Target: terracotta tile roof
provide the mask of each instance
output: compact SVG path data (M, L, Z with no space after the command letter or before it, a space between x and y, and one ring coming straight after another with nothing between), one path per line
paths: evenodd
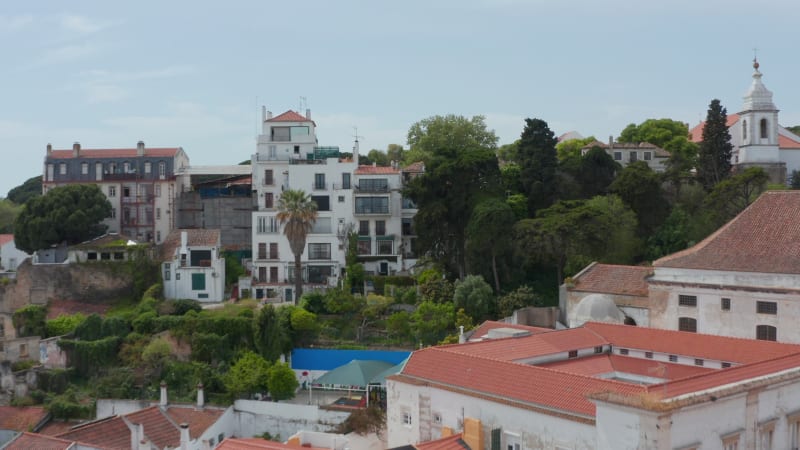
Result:
M55 436L66 440L84 442L96 446L105 448L124 449L130 448L131 444L131 431L121 417L116 416L91 422L74 428L70 431Z
M222 416L225 410L207 408L198 410L193 408L179 408L171 407L166 410L166 413L174 423L180 424L183 423L188 423L191 438L194 439L200 436Z
M69 449L73 446L73 442L69 440L66 440L44 435L24 432L2 449L7 450L65 450ZM128 447L131 447L128 442Z
M178 447L180 444L180 431L176 424L167 419L167 418L157 405L125 415L124 417L127 421L135 426L142 424L146 438L159 448L172 447Z
M85 159L106 158L133 158L138 157L137 148L103 149L84 149L80 149L79 158ZM181 150L180 146L173 148L145 148L144 157L175 157ZM73 149L67 150L52 150L52 153L47 157L51 159L73 159Z
M705 125L705 121L701 121L699 124L692 128L689 132L689 140L693 142L698 143L702 141L702 132ZM727 117L727 127L729 128L739 121L739 114L728 114Z
M568 289L576 291L648 297L648 288L647 277L653 274L653 267L637 266L615 265L594 263L573 279L574 286Z
M502 402L513 401L563 412L587 416L595 415L594 404L586 397L611 392L624 397L649 393L669 397L716 387L726 387L730 384L800 367L800 345L705 335L692 333L589 322L581 328L555 331L530 336L428 348L414 352L400 374L389 378L397 382L417 383L426 382L442 389L452 390ZM594 343L587 339L576 339L576 332L581 331L587 337L594 334L596 341L615 346L739 364L727 369L713 369L612 355L591 356L535 366L512 361L524 359L525 351L540 351L532 342L548 340L548 352L563 352ZM670 379L665 383L646 386L635 383L599 378L595 376L614 371Z
M311 121L304 116L292 110L289 110L285 112L274 117L265 121L269 122L306 122Z
M507 361L523 360L578 349L583 349L610 344L607 340L587 328L575 328L562 330L545 332L523 337L515 337L495 339L436 347L446 352L485 358L489 358Z
M402 169L403 172L411 172L420 173L424 172L424 167L425 169L424 163L420 161L409 164Z
M32 406L28 407L0 406L0 429L19 431L20 432L34 430L49 418L49 413L42 407L36 407Z
M777 137L779 138L779 148L784 149L784 148L789 149L800 149L800 141L793 139L792 137L781 134Z
M72 428L80 423L58 420L51 420L41 428L37 433L50 436L55 436L64 433L68 432Z
M400 171L394 167L381 166L361 165L353 172L357 175L365 175L388 174L399 174Z
M594 147L599 147L603 149L605 149L609 148L608 144L602 142L597 140L595 140L585 145L580 149L585 150L589 150L593 148Z
M447 347L434 347L414 352L405 366L401 374L392 378L402 382L405 376L434 382L484 395L494 396L500 399L511 399L536 406L552 408L592 417L595 413L595 405L585 397L590 394L610 391L631 394L646 392L643 386L573 374L540 367L470 355L465 355L446 351ZM480 344L485 345L494 341L488 341ZM467 346L472 344L461 344Z
M490 330L501 328L512 328L518 330L528 331L532 334L536 334L540 333L554 331L551 329L547 328L524 325L504 323L505 322L492 321L488 320L483 323L470 334L470 339L480 339L487 336Z
M654 262L656 268L660 267L748 272L800 274L800 195L800 191L769 191L764 193L745 210L717 231L691 248L664 257Z
M673 380L716 371L713 369L704 367L684 365L652 360L609 354L600 354L595 356L564 360L540 365L542 367L590 376L595 376L612 372L620 372L658 378Z
M176 250L181 246L181 232L187 232L187 246L216 246L220 241L220 230L216 229L176 229L171 231L161 245L161 252L162 260L169 260L173 258Z
M766 360L793 353L800 353L800 345L780 343L759 340L727 337L660 329L589 322L582 327L591 330L608 340L613 346L634 349L646 350L663 353L743 364Z
M4 245L9 242L13 241L15 235L11 234L0 234L0 246Z
M418 450L470 450L470 448L463 439L461 433L460 433L438 439L420 443L413 446Z

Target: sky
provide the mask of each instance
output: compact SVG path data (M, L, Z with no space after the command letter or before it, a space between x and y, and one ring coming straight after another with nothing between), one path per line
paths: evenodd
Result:
M544 119L557 136L572 130L604 140L618 135L626 125L652 118L670 118L694 125L704 118L710 100L717 97L730 113L738 112L751 79L754 48L757 52L765 85L774 92L782 126L800 125L798 0L747 1L735 0L405 0L401 1L343 0L189 2L139 0L132 2L42 0L1 2L0 13L0 197L30 177L40 175L47 143L60 150L80 141L82 148L132 148L141 139L150 147L183 147L193 165L237 164L254 154L262 104L275 113L311 108L320 145L336 145L349 152L357 132L363 152L393 143L405 145L408 128L415 122L439 114L482 115L504 145L518 139L527 117Z

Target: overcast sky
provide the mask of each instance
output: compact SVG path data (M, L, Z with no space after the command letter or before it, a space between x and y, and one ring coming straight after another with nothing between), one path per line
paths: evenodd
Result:
M262 103L275 113L311 108L321 145L337 145L349 152L356 126L364 150L406 143L406 132L413 122L437 114L483 115L504 144L519 138L525 117L543 118L557 135L573 130L606 140L632 122L664 117L697 124L712 98L719 98L730 113L738 111L751 80L753 49L757 48L765 85L774 92L782 125L800 125L800 60L798 56L800 2L793 0L755 1L681 0L660 1L624 0L454 0L352 1L344 0L188 2L180 1L4 1L0 7L0 196L29 177L40 174L47 142L64 149L79 141L83 148L133 147L141 139L149 146L182 146L194 165L236 164L253 154Z

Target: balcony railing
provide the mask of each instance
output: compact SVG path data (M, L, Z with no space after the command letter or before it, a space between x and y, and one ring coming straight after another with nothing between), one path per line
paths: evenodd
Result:
M356 185L355 190L360 193L386 193L390 191L389 186L387 185L365 185L367 186Z
M146 195L124 196L122 198L122 203L152 203L155 197L153 194L148 194Z
M311 189L316 191L323 190L327 190L329 185L328 183L324 182L318 182L314 181L311 185Z

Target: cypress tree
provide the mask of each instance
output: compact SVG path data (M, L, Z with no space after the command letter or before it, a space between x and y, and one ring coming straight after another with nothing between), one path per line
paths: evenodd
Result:
M710 104L702 134L702 141L699 146L697 170L698 179L706 190L710 191L717 184L730 176L732 167L731 161L732 151L731 137L728 131L727 120L727 112L718 99L713 99Z

